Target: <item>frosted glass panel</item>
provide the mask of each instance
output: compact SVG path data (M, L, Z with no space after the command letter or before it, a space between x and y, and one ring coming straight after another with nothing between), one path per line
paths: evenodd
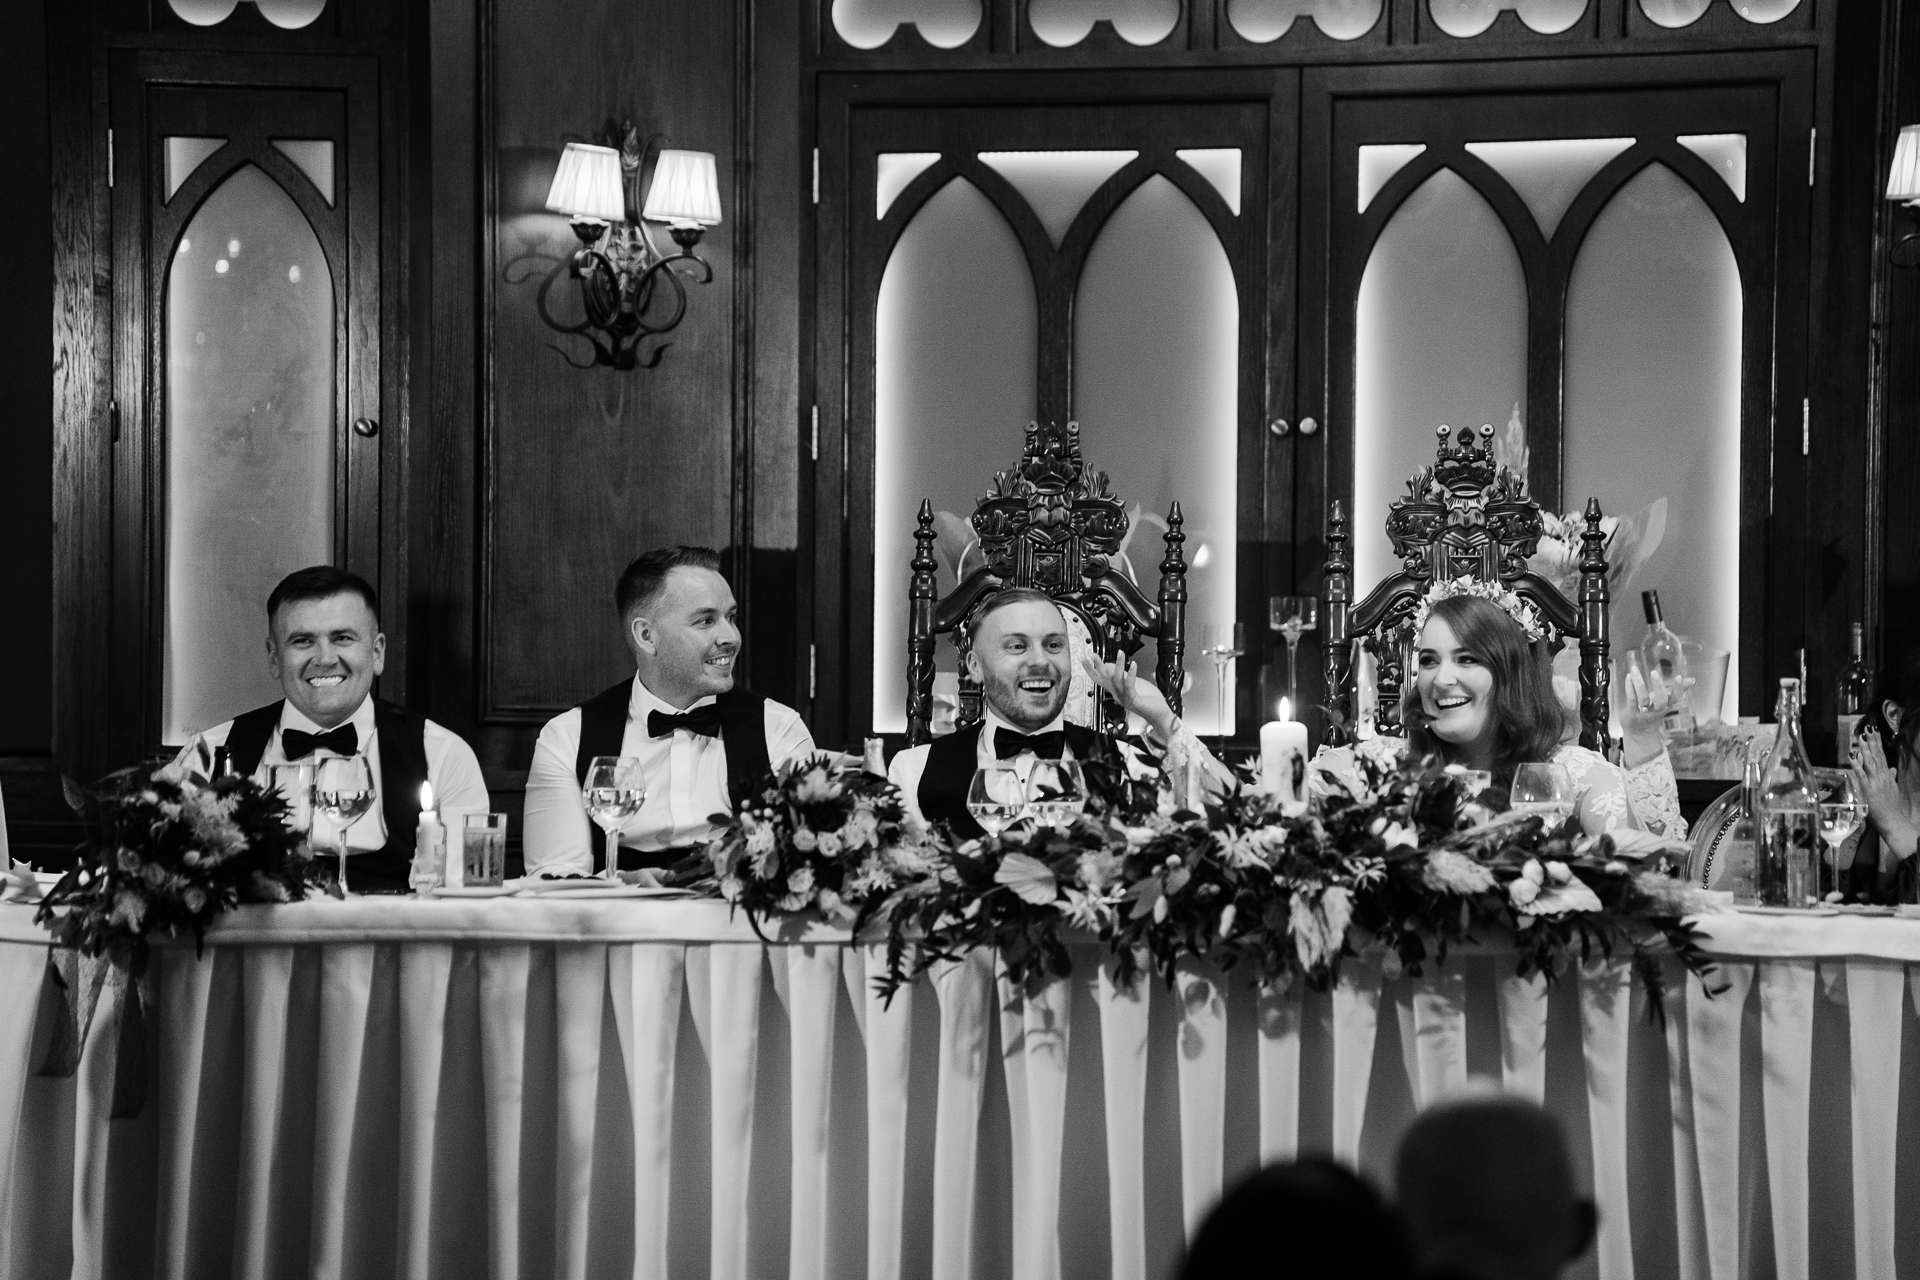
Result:
M198 166L228 142L225 137L171 136L164 139L163 175L165 192L164 200L169 201Z
M166 324L166 576L163 741L179 742L192 732L280 696L268 674L264 648L266 595L291 570L331 560L333 543L334 296L325 255L311 228L289 196L259 169L248 164L211 193L189 225L169 269Z
M1467 143L1465 148L1497 171L1514 188L1533 214L1545 237L1551 239L1567 208L1602 167L1634 144L1634 138L1595 138Z
M1372 144L1358 147L1358 196L1357 211L1364 213L1374 197L1399 170L1427 149L1425 144Z
M907 592L916 516L923 497L939 512L939 590L943 595L957 584L956 571L973 537L967 520L997 470L1013 466L1020 458L1026 424L1034 417L1038 323L1033 282L1018 241L998 211L970 182L955 178L925 203L900 236L883 275L877 299L873 727L882 732L905 731ZM953 670L952 649L943 644L940 665Z
M1570 277L1566 331L1564 488L1570 508L1596 495L1609 515L1626 515L1663 496L1668 499L1666 531L1660 548L1635 577L1633 599L1617 602L1612 615L1616 650L1637 645L1645 630L1637 590L1658 588L1669 625L1714 650L1732 652L1725 714L1730 721L1737 701L1740 455L1741 282L1735 257L1715 216L1683 178L1656 164L1636 176L1609 203L1591 228Z
M1211 227L1196 206L1168 180L1156 174L1116 209L1090 251L1075 301L1073 413L1082 425L1082 449L1090 464L1110 473L1114 492L1128 502L1132 523L1126 558L1133 577L1150 600L1157 592L1165 514L1175 498L1182 503L1190 564L1187 639L1194 655L1204 623L1235 620L1238 304L1231 266ZM1194 659L1185 719L1200 733L1222 729L1211 665ZM1141 672L1151 677L1154 645L1140 651Z
M1087 36L1098 19L1109 19L1120 36L1134 45L1154 44L1164 39L1177 25L1180 12L1180 0L1029 0L1029 23L1034 33L1046 43L1059 47L1075 45Z
M1353 540L1356 588L1363 595L1396 567L1384 529L1389 500L1402 495L1411 472L1434 459L1436 427L1505 423L1525 399L1526 299L1519 257L1493 210L1463 178L1443 168L1426 181L1399 207L1376 241L1359 287L1356 321Z
M881 153L877 157L876 198L876 219L883 219L901 192L922 172L940 159L940 152L928 153Z
M311 140L275 139L271 144L290 159L312 183L330 208L334 203L334 142L328 139Z
M1747 157L1747 135L1735 133L1729 134L1678 136L1676 141L1699 156L1724 179L1739 201L1744 202L1746 183Z
M1384 0L1228 0L1228 19L1237 34L1250 42L1265 43L1277 39L1288 31L1297 19L1310 18L1326 36L1340 40L1355 39L1373 29L1382 11Z
M1002 175L1017 189L1038 217L1056 247L1060 244L1077 214L1098 187L1140 153L1130 150L1106 151L1041 151L980 153L978 159Z
M876 48L889 40L900 23L913 22L926 40L937 47L952 48L965 43L979 27L983 13L981 0L834 0L832 18L836 32L849 44L862 49Z
M1206 178L1219 192L1232 213L1237 216L1240 212L1240 183L1242 162L1241 151L1237 148L1177 150L1175 155Z

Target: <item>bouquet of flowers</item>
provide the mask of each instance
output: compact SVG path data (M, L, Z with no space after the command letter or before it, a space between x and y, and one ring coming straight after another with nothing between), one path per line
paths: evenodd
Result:
M844 927L857 924L867 903L904 882L933 873L936 859L922 836L909 831L897 790L884 778L867 772L858 764L823 755L790 763L774 772L734 815L714 815L721 832L708 852L715 888L721 897L742 907L757 931L764 919L811 910Z
M177 765L135 767L110 775L90 793L81 793L79 808L88 833L75 866L46 894L35 920L47 926L57 945L76 948L87 957L107 954L136 978L145 971L149 935L191 932L199 944L212 920L242 902L287 902L304 898L312 859L303 834L287 826L288 808L282 796L246 777L230 775L206 780Z

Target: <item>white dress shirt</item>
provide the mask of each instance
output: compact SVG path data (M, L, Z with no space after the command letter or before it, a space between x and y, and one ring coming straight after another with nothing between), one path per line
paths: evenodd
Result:
M460 830L465 814L490 812L491 804L483 773L471 747L460 736L428 719L423 735L428 774L442 822L451 830ZM389 842L383 814L382 769L373 698L367 697L345 723L353 724L372 773L376 796L375 804L348 828L347 848L363 852L381 849ZM279 723L270 736L255 773L256 780L267 783L269 767L288 762L282 746L282 734L289 729L315 734L325 731L288 701L283 704ZM190 764L200 742L208 753L225 744L234 722L228 721L202 732L186 744L177 759ZM316 848L335 848L335 835L329 818L318 812L314 814L313 841ZM338 754L322 747L299 762L304 763Z
M1190 769L1219 783L1230 776L1182 721L1176 720L1171 738L1165 746L1159 766L1165 773L1179 777L1182 796L1198 796L1199 777L1190 776ZM899 789L905 809L916 822L926 823L919 806L918 791L931 750L931 744L902 749L889 766L888 779ZM976 743L976 768L990 766L999 760L995 735L1002 729L1016 733L1025 733L988 707L982 707L982 729ZM1124 738L1120 743L1130 773L1140 777L1140 772L1154 766ZM1033 733L1062 732L1067 721L1064 711ZM1063 744L1062 759L1075 758L1070 745Z
M712 815L732 812L724 743L718 738L679 728L668 737L651 738L647 729L649 713L677 714L715 702L712 695L677 709L656 696L635 676L619 755L640 760L646 793L641 809L625 822L619 833L620 845L645 852L702 844L715 836ZM591 872L596 846L604 853L604 837L587 816L576 770L582 715L577 706L551 719L539 734L528 778L525 803L524 838L526 872ZM765 739L772 767L816 752L809 730L795 710L768 699L764 705Z

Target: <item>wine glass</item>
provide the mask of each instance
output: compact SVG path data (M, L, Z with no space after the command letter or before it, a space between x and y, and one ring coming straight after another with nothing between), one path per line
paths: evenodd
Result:
M1311 596L1277 596L1270 598L1270 629L1280 632L1286 639L1288 651L1288 696L1291 707L1299 708L1297 677L1297 650L1300 639L1305 633L1317 630L1318 598Z
M1819 836L1829 847L1820 871L1818 888L1822 898L1839 890L1840 848L1863 824L1867 816L1867 806L1857 792L1847 771L1817 769L1819 785Z
M1032 765L1026 784L1026 796L1028 809L1038 824L1065 828L1084 811L1087 799L1086 785L1082 768L1078 762L1069 760L1036 760Z
M1220 729L1219 738L1223 750L1229 734L1233 718L1227 695L1227 673L1232 662L1245 653L1244 623L1203 623L1202 653L1211 658L1216 670L1217 703Z
M372 771L364 752L349 756L329 756L317 759L314 764L314 806L331 820L336 839L338 895L344 896L347 888L346 862L348 828L373 806L376 796Z
M989 836L997 836L1005 827L1025 814L1026 782L1013 760L984 764L975 773L971 781L966 802L967 811Z
M607 849L602 875L607 880L617 880L618 846L618 830L643 806L645 795L641 762L638 758L597 756L591 759L582 788L583 801L590 818L605 832Z
M1517 813L1540 816L1546 820L1548 830L1555 829L1564 823L1574 810L1576 797L1570 774L1564 766L1552 763L1525 763L1517 767L1510 793L1510 809Z

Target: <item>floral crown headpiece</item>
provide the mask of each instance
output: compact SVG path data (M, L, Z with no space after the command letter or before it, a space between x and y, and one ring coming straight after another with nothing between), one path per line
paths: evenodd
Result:
M1485 600L1507 613L1521 629L1530 644L1545 638L1546 629L1536 609L1513 591L1498 583L1462 576L1451 580L1437 580L1423 597L1412 618L1413 633L1416 638L1424 628L1435 606L1439 601L1453 597L1470 596Z

